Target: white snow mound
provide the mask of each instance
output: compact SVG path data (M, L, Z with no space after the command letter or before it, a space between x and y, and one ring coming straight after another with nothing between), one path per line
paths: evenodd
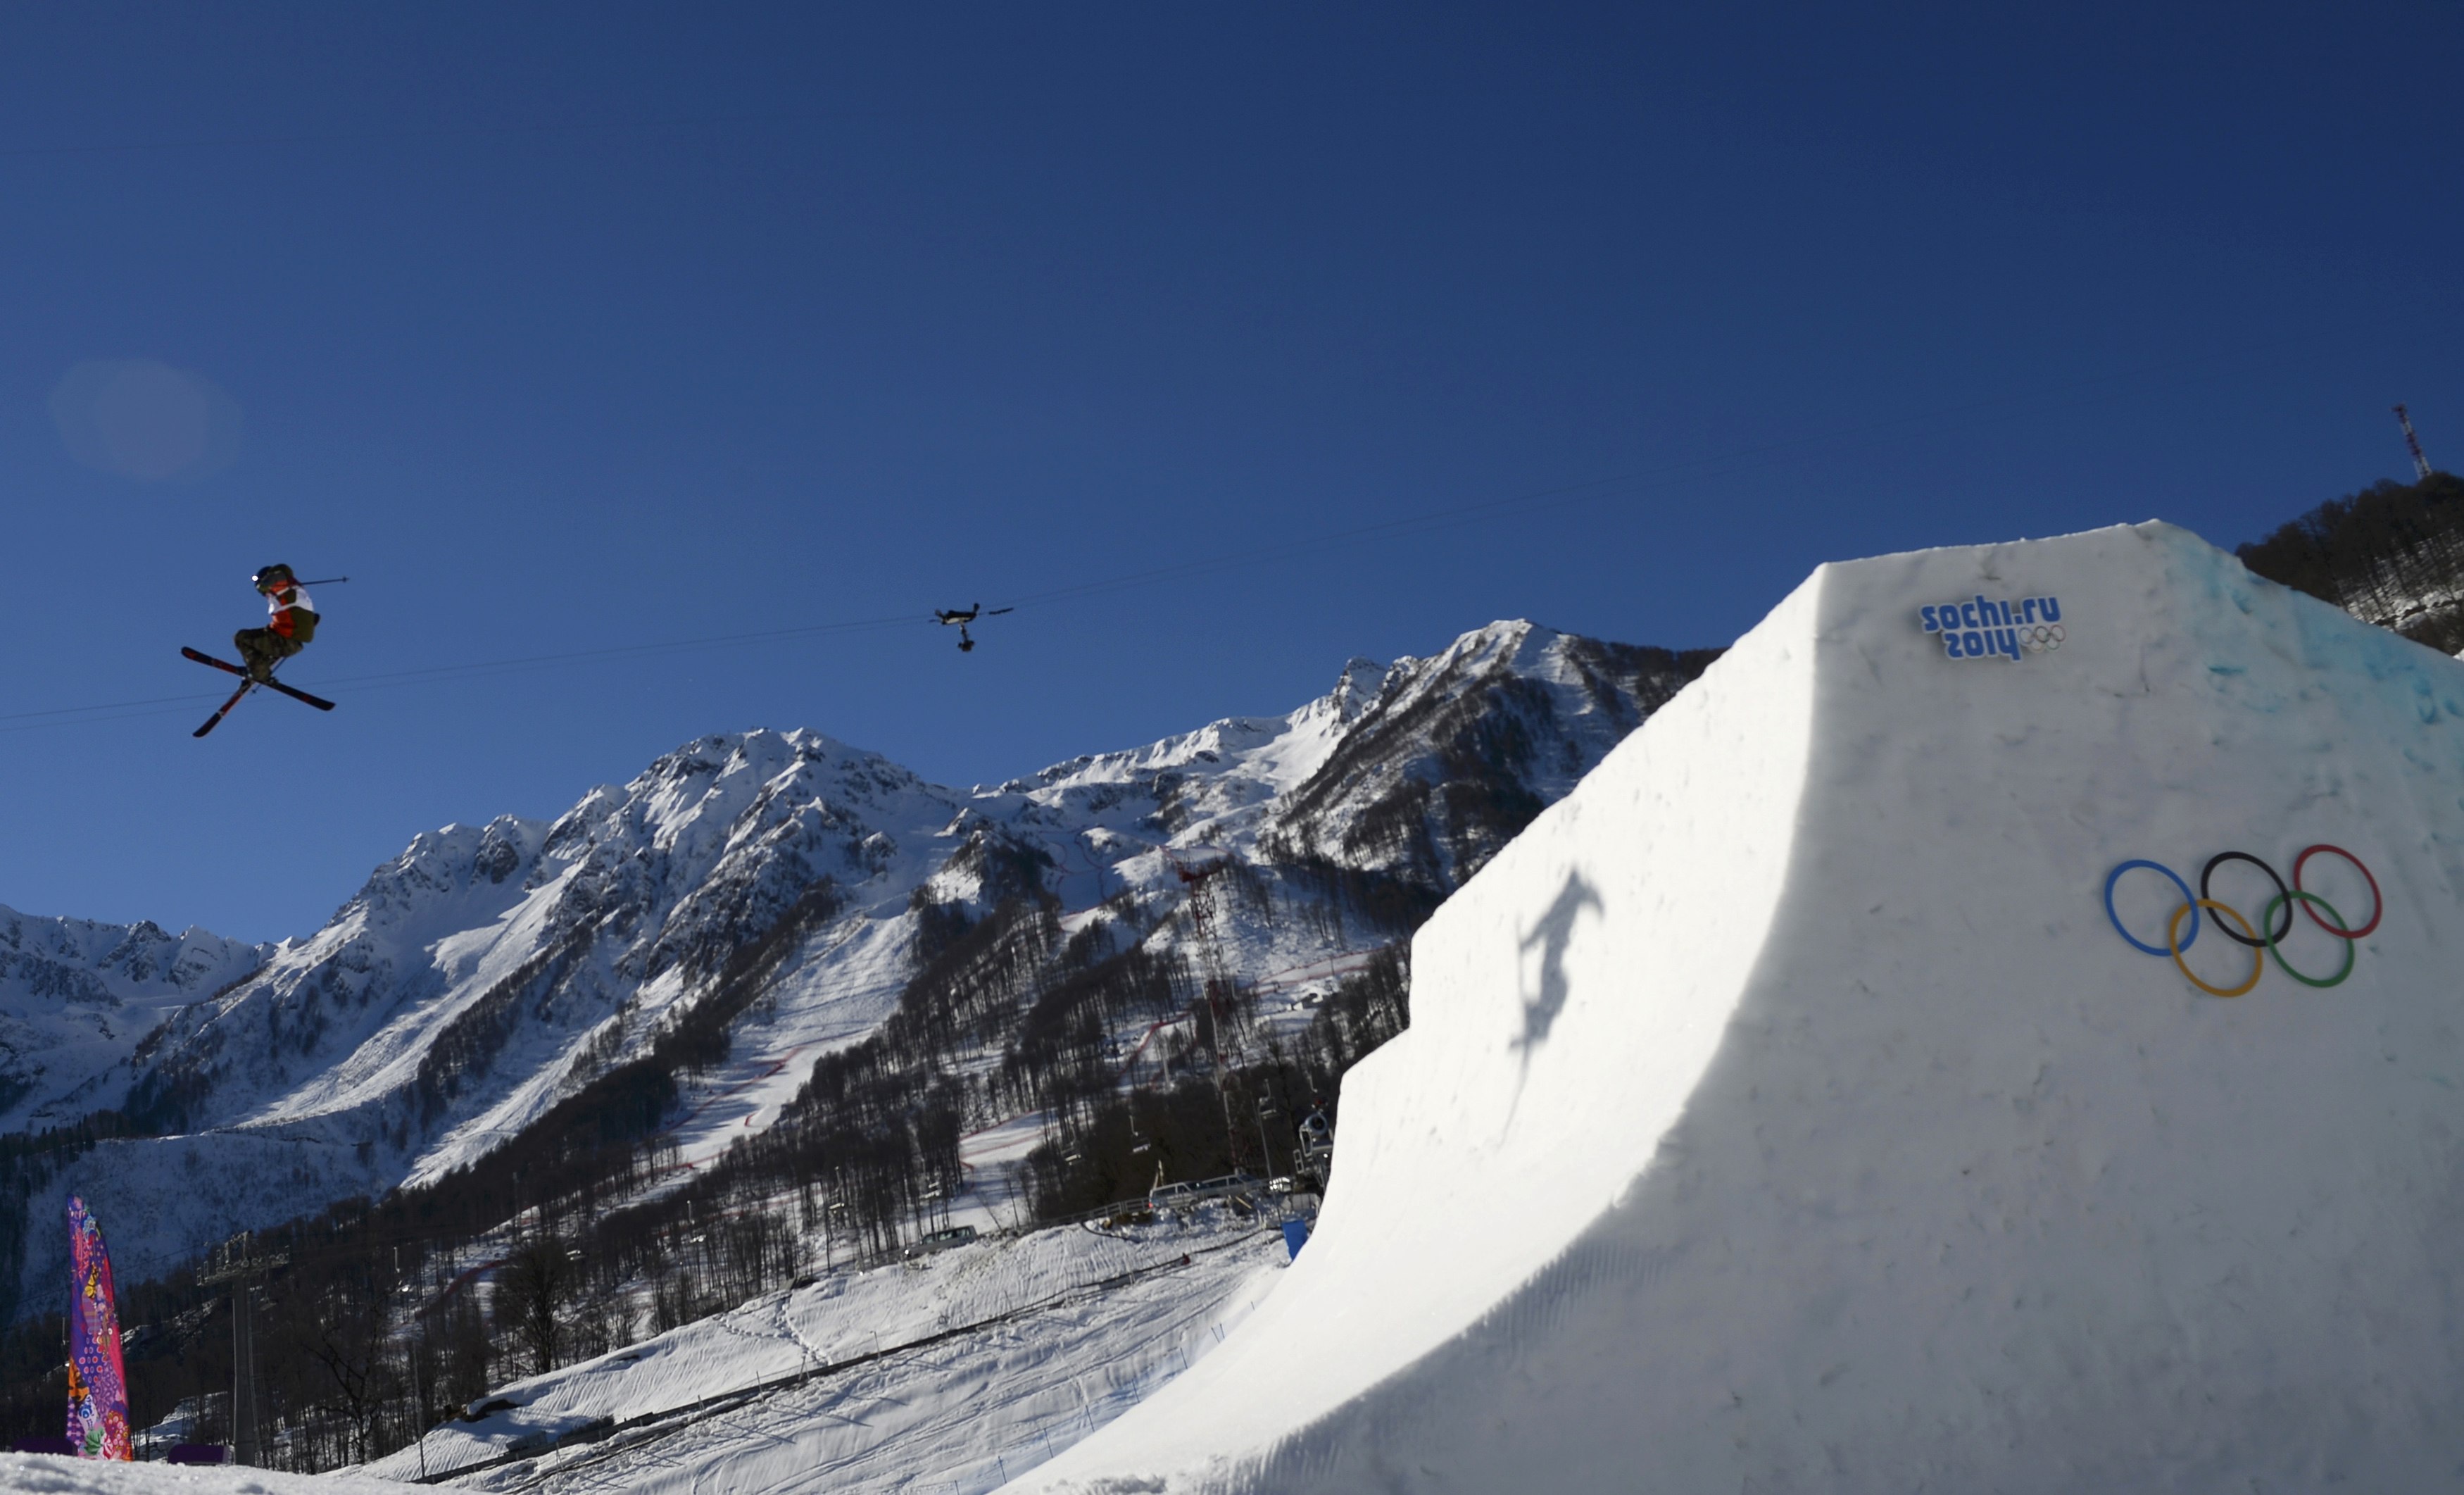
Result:
M1455 895L1416 938L1412 1029L1351 1073L1342 1095L1339 1162L1315 1240L1228 1342L1142 1406L1011 1487L1072 1491L1990 1490L2454 1487L2463 1475L2464 1030L2457 1022L2458 890L2464 887L2464 667L2250 574L2187 531L2156 523L2044 541L1918 553L1826 566ZM2313 990L2271 961L2250 994L2226 1000L2123 940L2105 912L2107 874L2142 857L2197 883L2217 852L2249 852L2290 881L2298 853L2324 842L2357 854L2386 897L2343 985ZM2057 598L2061 647L2011 659L1949 658L1920 607ZM2141 869L2114 890L2123 924L2162 952L2178 892ZM2255 957L2205 915L2185 960L2211 986L2238 984ZM2301 881L2359 926L2373 899L2349 863L2314 855ZM2333 976L2344 945L2300 915L2281 950L2296 970ZM2223 863L2214 894L2256 924L2274 888L2250 862Z
M348 1475L309 1476L228 1466L181 1466L150 1462L127 1462L0 1453L0 1489L18 1495L407 1495L420 1486Z

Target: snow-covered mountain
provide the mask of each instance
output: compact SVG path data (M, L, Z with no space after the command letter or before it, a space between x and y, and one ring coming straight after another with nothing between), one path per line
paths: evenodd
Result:
M129 1079L124 1067L139 1042L177 1010L216 993L263 967L275 948L225 939L195 928L174 936L149 922L122 925L25 914L0 905L0 1132L28 1131L63 1123L119 1098L97 1099L115 1083L122 1092Z
M627 1039L692 1001L725 956L820 885L882 891L897 905L943 862L963 801L878 758L811 732L758 732L702 738L660 758L628 785L597 789L551 824L513 818L421 835L311 938L286 945L252 981L177 1015L154 1042L129 1101L133 1112L179 1128L303 1129L340 1142L380 1144L419 1175L423 1160L441 1171L538 1114L564 1084L632 1048Z
M677 1107L676 1144L686 1162L709 1156L774 1121L817 1058L877 1030L916 971L920 923L937 907L982 911L1024 886L1067 919L1139 907L1168 941L1190 862L1236 857L1302 898L1381 889L1390 906L1425 912L1697 672L1712 656L1610 645L1508 621L1466 634L1435 658L1349 662L1329 693L1283 716L1231 718L1135 750L1077 758L1018 780L963 790L934 785L886 758L805 730L702 737L658 759L628 784L597 788L551 824L510 818L420 835L313 935L260 952L215 944L173 968L190 973L162 1022L89 1091L153 1136L108 1141L38 1183L21 1208L40 1222L73 1185L111 1220L124 1277L165 1266L237 1227L262 1225L347 1196L438 1179L515 1136L596 1077L639 1057L715 1000L731 1061ZM1218 935L1237 974L1254 977L1335 954L1347 939L1340 919L1237 919ZM27 1235L22 1281L55 1268L55 1230ZM748 955L760 956L759 1002L740 998Z

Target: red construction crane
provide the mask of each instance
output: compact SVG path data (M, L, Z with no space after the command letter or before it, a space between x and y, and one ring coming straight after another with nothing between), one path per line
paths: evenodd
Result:
M2393 407L2404 432L2408 448L2415 468L2417 481L2426 480L2431 476L2432 471L2423 452L2405 405L2399 404Z

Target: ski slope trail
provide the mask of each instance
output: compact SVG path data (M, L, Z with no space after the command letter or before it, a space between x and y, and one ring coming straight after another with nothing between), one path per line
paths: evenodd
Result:
M2457 1022L2458 889L2464 887L2464 666L2266 582L2184 530L2152 523L2038 542L1933 551L1825 566L1461 890L1415 938L1413 1026L1346 1079L1338 1162L1316 1239L1225 1345L1138 1408L1010 1487L1052 1491L1952 1490L2453 1488L2464 1475L2458 1239L2464 1239L2464 1031ZM2291 969L2343 984L2304 986L2206 909L2178 968L2165 928L2184 897L2158 870L2115 868L2144 858L2197 886L2211 857L2243 851L2290 883L2300 851L2339 846L2374 877L2385 912L2358 941L2329 935L2249 860L2217 865L2213 899L2277 930ZM1956 658L1919 609L1985 600L2059 615L2061 639L2014 627L2018 657ZM2381 907L2355 863L2321 852L2299 877L2356 931Z
M362 1471L407 1482L430 1469L467 1489L557 1495L663 1491L781 1495L804 1492L987 1491L1068 1446L1200 1360L1283 1272L1286 1250L1276 1230L1214 1210L1204 1220L1108 1231L1070 1226L967 1245L904 1264L839 1274L666 1332L627 1350L508 1387L490 1397L498 1409L474 1421L456 1419ZM533 1447L605 1418L614 1435L513 1463L485 1463L510 1448Z

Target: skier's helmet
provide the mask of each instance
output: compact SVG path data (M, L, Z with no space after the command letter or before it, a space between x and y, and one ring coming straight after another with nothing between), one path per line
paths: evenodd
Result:
M276 563L259 568L252 577L252 583L258 591L270 591L296 582L296 575L288 564Z

